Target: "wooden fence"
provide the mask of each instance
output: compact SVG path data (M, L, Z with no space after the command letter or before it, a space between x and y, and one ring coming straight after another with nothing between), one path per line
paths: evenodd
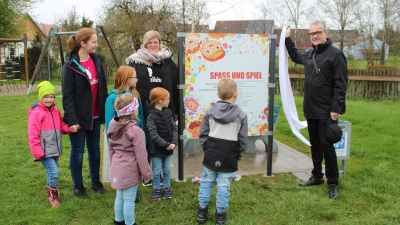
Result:
M385 99L394 100L400 100L400 72L396 71L388 70L349 70L349 74L348 76L349 80L348 85L347 97L363 98L367 98L377 100ZM303 95L304 91L304 74L300 74L298 70L292 72L298 72L289 74L292 90L294 95ZM277 84L276 91L279 95L279 74L276 74L276 82Z

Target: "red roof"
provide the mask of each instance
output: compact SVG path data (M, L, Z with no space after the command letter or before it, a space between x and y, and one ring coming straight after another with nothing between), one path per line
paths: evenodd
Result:
M42 31L45 35L46 37L48 36L51 29L52 28L58 28L58 26L54 24L38 24L38 26Z
M298 49L305 49L312 48L312 44L309 35L309 30L307 29L297 29L298 35L296 40L296 44ZM357 38L357 31L355 30L346 30L344 39L345 43L344 45L349 42L355 41ZM328 31L328 36L332 41L333 42L338 42L340 41L339 36L339 31L337 30L332 30ZM277 46L279 46L280 37L282 30L283 29L275 29L275 33L277 36ZM294 31L295 30L291 29L291 37L294 38Z

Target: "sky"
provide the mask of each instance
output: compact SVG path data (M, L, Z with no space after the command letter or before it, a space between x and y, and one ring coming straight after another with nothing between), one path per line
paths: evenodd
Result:
M89 18L96 23L96 14L101 11L103 2L103 0L43 0L43 2L35 5L29 14L35 19L37 23L50 24L55 24L58 18L62 18L67 13L71 11L74 5L76 9L77 15ZM215 1L211 1L207 4L210 10L209 14L212 15L209 21L210 28L213 29L217 20L234 20L255 19L250 7L252 0L225 0L224 3L216 3ZM225 12L221 13L221 12L228 8L231 8Z

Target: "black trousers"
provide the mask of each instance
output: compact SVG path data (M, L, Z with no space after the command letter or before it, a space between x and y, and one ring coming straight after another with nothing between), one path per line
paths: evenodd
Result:
M339 175L337 159L336 153L333 144L329 142L326 138L327 122L329 121L326 119L307 119L311 148L311 153L314 167L312 171L312 175L317 179L322 179L324 175L322 171L322 161L325 160L325 172L328 184L338 184Z

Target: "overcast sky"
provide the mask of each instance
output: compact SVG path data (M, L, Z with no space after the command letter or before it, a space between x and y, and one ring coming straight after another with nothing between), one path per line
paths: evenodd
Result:
M61 17L72 10L73 5L75 5L78 16L84 16L89 18L96 23L96 14L101 11L103 0L45 0L41 3L36 4L30 14L39 23L48 24L52 24L56 23L57 19ZM255 19L254 13L250 13L252 9L251 4L252 0L226 0L225 3L217 3L210 1L208 7L210 10L210 15L215 15L210 18L210 23L209 23L211 30L215 25L215 21L220 20L232 20ZM218 14L221 10L229 8L230 9L223 13ZM235 5L231 9L230 5Z

